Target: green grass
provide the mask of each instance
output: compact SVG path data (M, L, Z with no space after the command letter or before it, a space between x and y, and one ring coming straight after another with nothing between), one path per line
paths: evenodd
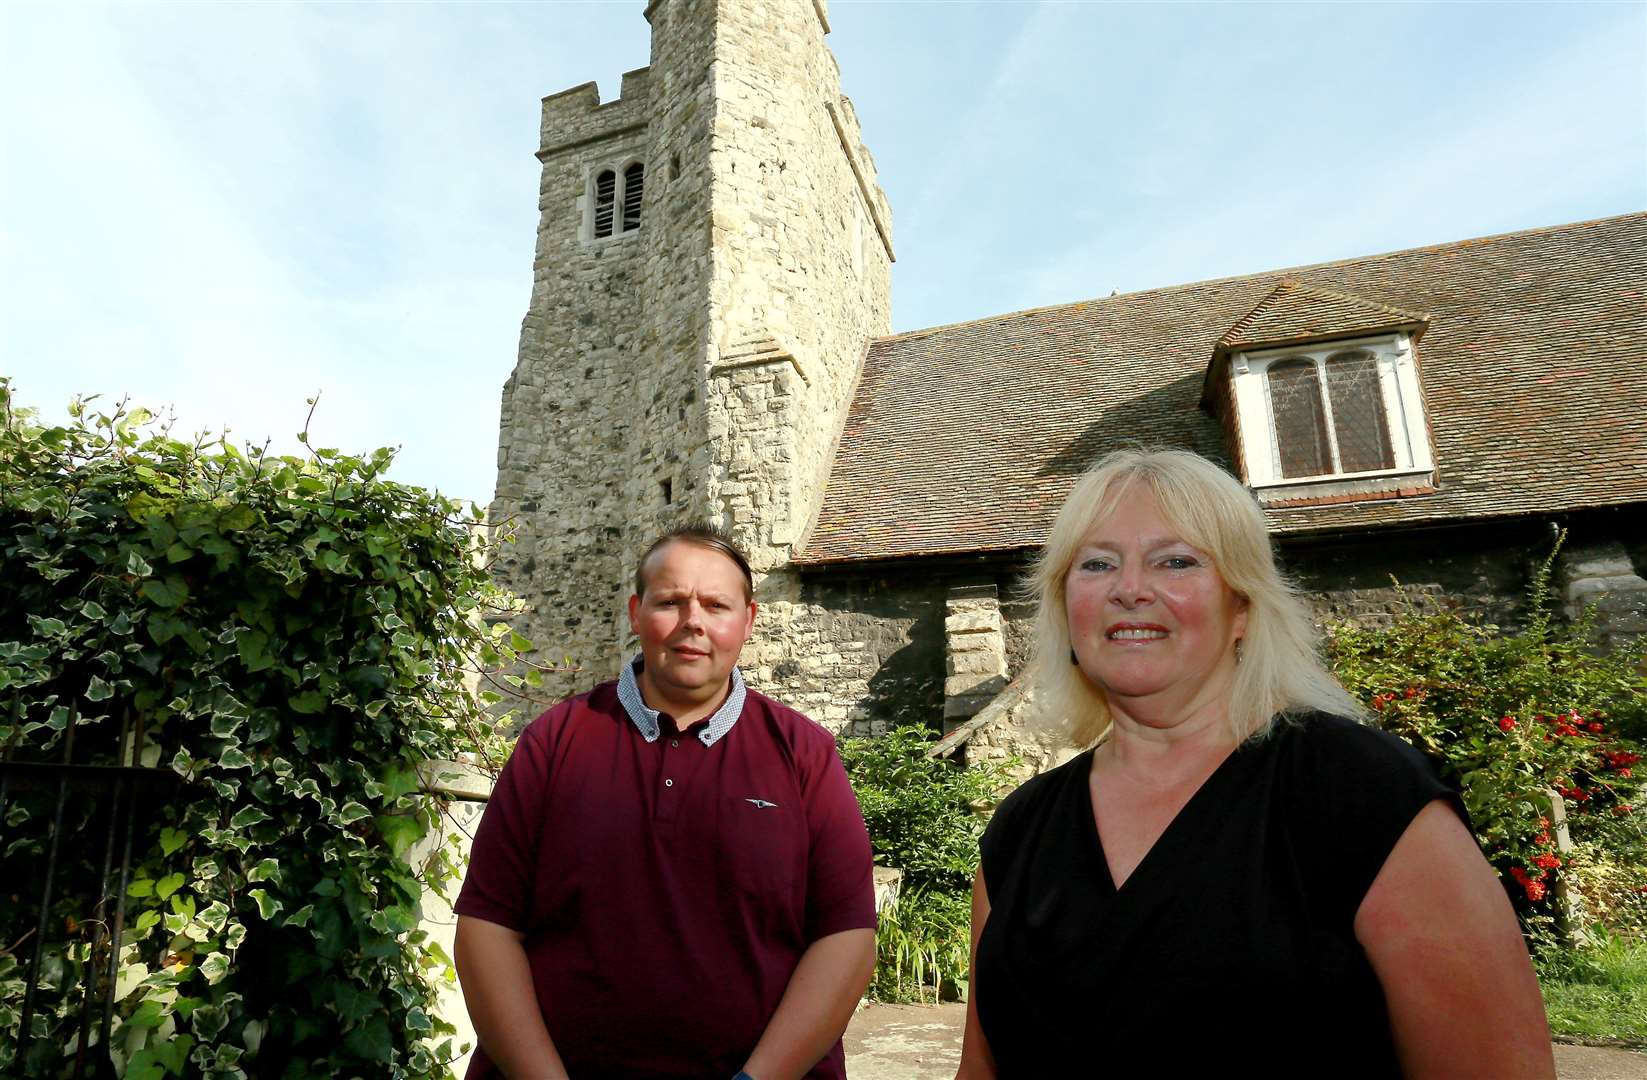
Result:
M1537 967L1553 1035L1612 1041L1647 1046L1647 942L1608 935L1599 937L1593 945L1569 949L1547 948L1538 953Z

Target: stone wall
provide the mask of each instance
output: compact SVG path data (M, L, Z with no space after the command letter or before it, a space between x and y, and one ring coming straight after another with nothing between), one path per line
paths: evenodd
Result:
M1000 760L1014 755L1038 769L1063 759L1032 721L1032 707L1016 696L1030 655L1035 605L1020 598L1029 556L1017 554L989 564L913 560L874 568L820 567L807 573L805 600L790 623L796 664L756 673L786 687L791 676L820 669L806 657L833 657L841 628L849 627L850 642L875 642L874 648L858 651L849 669L829 659L822 675L788 693L838 730L866 734L896 719L947 729L945 680L955 676L956 633L979 619L956 619L955 600L967 593L964 604L990 606L985 593L998 598L999 640L1005 647L1005 679L1014 684L997 700L956 710L956 718L981 706L977 718L987 721L969 738L968 759ZM1408 603L1459 610L1511 629L1524 621L1531 576L1550 553L1555 534L1549 521L1526 521L1325 540L1286 539L1279 544L1282 566L1300 583L1319 621L1387 622ZM1647 575L1643 575L1642 511L1575 514L1564 520L1572 534L1552 581L1558 605L1575 614L1582 603L1595 603L1605 639L1614 643L1647 631ZM877 681L900 688L897 695L868 692ZM995 637L994 620L985 612L985 636ZM876 673L892 657L896 667ZM951 698L965 696L957 683Z
M859 735L881 734L891 725L903 723L935 724L943 712L945 650L944 581L867 572L798 578L788 574L772 575L762 586L768 592L781 585L794 591L767 603L782 606L783 627L774 635L767 620L758 621L755 637L744 653L744 672L752 685L781 698L838 734Z

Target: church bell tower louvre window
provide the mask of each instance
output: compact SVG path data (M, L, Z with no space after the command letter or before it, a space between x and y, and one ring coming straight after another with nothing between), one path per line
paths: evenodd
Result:
M587 197L586 237L593 240L605 240L635 231L640 227L644 180L644 164L636 161L621 167L603 167L593 172Z
M594 227L594 238L605 238L611 236L613 231L616 176L612 170L603 170L597 176L595 182Z
M1433 463L1411 341L1406 333L1234 354L1230 370L1249 483L1255 488L1370 480L1430 473Z
M644 173L644 166L639 161L629 165L624 172L624 190L622 224L622 231L627 232L638 228L640 223Z

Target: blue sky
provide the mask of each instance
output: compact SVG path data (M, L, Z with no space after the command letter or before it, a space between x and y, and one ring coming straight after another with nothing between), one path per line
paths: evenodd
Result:
M294 450L310 394L324 392L313 426L316 442L352 450L402 446L393 476L484 502L492 493L498 407L528 296L536 215L538 99L593 78L610 100L622 71L647 63L648 37L640 0L609 3L0 4L0 372L50 418L78 391L174 409L179 430L230 427L233 438ZM894 210L894 328L912 329L1054 303L1647 209L1647 4L1294 4L902 3L831 0L831 41Z

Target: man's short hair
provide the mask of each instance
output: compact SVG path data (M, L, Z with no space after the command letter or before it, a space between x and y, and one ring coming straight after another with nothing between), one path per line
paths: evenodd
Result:
M634 589L636 597L644 596L646 583L645 571L648 560L660 549L673 542L689 543L719 552L732 560L741 572L745 582L746 602L753 602L753 576L747 558L726 533L707 522L694 522L673 528L657 537L648 547L636 563Z

